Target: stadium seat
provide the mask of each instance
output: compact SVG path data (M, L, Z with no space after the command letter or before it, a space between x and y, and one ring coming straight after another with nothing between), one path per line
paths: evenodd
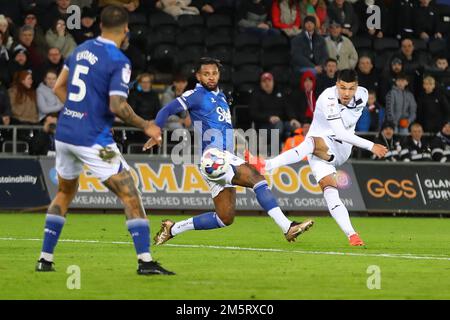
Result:
M430 41L428 45L429 51L432 55L444 54L445 55L446 54L448 50L447 45L445 40L441 39L435 39L431 41Z
M373 43L373 47L376 52L378 53L382 53L386 51L391 51L398 50L400 46L398 40L393 38L383 38L381 39L375 39Z
M219 87L223 92L226 96L229 103L230 104L234 103L233 102L234 87L233 87L232 83L228 82L222 82L222 76L221 78L221 82L219 83Z
M288 51L285 51L281 50L279 51L263 52L261 56L261 64L264 69L267 69L272 68L276 66L289 66L290 60L290 55Z
M253 35L245 33L240 33L235 36L234 42L234 46L236 50L240 51L255 52L259 52L261 47L261 42L259 38Z
M182 15L178 17L178 25L181 29L185 30L190 28L193 27L198 27L203 28L204 24L204 21L203 16L199 15Z
M232 108L232 118L234 127L246 130L252 127L252 120L250 116L249 115L249 110L248 105L234 105Z
M188 79L194 76L195 76L196 70L196 63L192 62L187 62L179 66L179 72L185 76Z
M282 35L268 35L270 36L265 36L262 40L262 44L261 42L262 47L265 51L270 50L278 50L281 48L289 48L289 42L286 36Z
M263 70L260 66L250 65L244 65L238 70L233 72L232 79L233 85L238 86L236 85L240 85L244 83L259 83L259 78L263 71Z
M389 68L389 62L391 59L394 53L392 52L386 51L388 52L385 52L380 55L376 55L374 61L374 65L377 70L385 70L388 66Z
M149 15L149 24L152 29L158 28L161 26L165 26L169 25L177 27L177 21L170 15L163 12L156 12Z
M418 51L427 51L427 42L421 39L413 39L414 49Z
M364 49L372 49L372 39L368 37L359 36L355 36L357 37L352 38L352 42L354 46L357 51Z
M148 56L147 60L148 60L149 65L154 66L158 71L172 73L174 69L176 61L176 58L178 50L175 45L167 44L161 44L156 46Z
M130 26L136 24L142 24L147 25L148 23L147 16L143 13L138 12L134 12L129 15L129 24Z
M204 42L204 34L203 30L199 29L188 29L188 30L180 32L176 37L176 43L179 49L183 48L183 47L195 45L199 45L203 46Z
M177 60L177 65L181 66L188 62L196 63L199 59L205 55L205 49L203 46L193 45L192 46L188 46L183 48L183 49L178 51Z
M175 35L176 33L176 29L171 26L167 26L169 27L163 27L156 30L152 30L147 36L146 52L148 53L158 45L161 44L170 44L175 45L176 43L176 39Z
M139 50L144 51L146 50L146 39L148 32L148 26L144 24L137 24L135 25L131 25L129 26L130 32L130 43L136 46Z
M231 46L233 42L232 37L229 35L223 35L215 33L209 33L209 31L205 38L205 43L206 47L210 48L218 46Z
M255 53L243 51L244 52L236 51L235 51L233 55L232 63L235 68L237 69L244 65L252 64L253 65L260 65L260 54L259 52Z
M228 47L224 46L219 46L207 50L208 57L209 56L218 59L223 63L229 64L232 60L232 54Z
M221 72L220 79L221 82L228 83L232 81L232 68L230 65L224 64L223 64L221 69L220 72Z
M283 88L286 88L290 86L291 76L291 69L287 66L276 66L274 67L273 67L268 70L274 77L275 84Z
M206 25L208 29L220 28L225 27L229 27L227 28L233 27L233 23L232 19L230 15L218 14L213 14L209 16L208 16L206 20Z
M234 94L235 99L234 100L236 104L244 104L248 105L250 102L251 97L253 92L257 89L258 85L259 84L253 83L243 83L235 87L235 96Z

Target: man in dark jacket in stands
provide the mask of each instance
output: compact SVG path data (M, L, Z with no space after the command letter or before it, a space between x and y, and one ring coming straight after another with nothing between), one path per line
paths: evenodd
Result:
M326 60L324 68L324 72L317 77L316 95L317 97L326 89L335 85L336 85L337 77L337 62L334 58L330 58Z
M402 144L402 150L400 153L400 159L406 162L413 161L432 161L431 152L431 148L428 142L423 137L423 128L419 123L415 122L410 125L410 135L406 137Z
M446 162L450 162L450 121L446 121L443 125L441 131L435 136L431 142L432 156L433 160L443 163Z
M64 64L64 59L59 48L53 47L54 48L49 48L47 54L47 58L43 65L37 70L33 76L34 85L38 86L41 81L43 81L44 77L48 70L55 70L59 75L59 73L62 69Z
M394 123L387 121L385 121L382 126L379 134L374 138L374 143L383 145L388 148L388 152L383 159L377 157L373 155L372 158L374 160L380 160L392 162L397 162L400 158L400 153L402 148L401 146L400 139L395 135L394 131L395 127Z
M291 40L291 63L295 74L298 75L306 71L311 70L316 73L321 74L325 63L328 58L328 54L324 38L315 31L316 21L315 17L310 16L306 16L304 20L304 27L302 32Z
M335 0L331 2L327 9L330 21L335 21L339 22L342 26L343 30L342 29L342 34L343 34L350 38L358 32L359 26L359 18L356 14L352 5L344 0Z
M279 130L279 142L281 142L283 138L284 127L284 121L286 121L286 115L288 104L287 97L280 91L276 89L273 76L271 73L266 72L261 75L260 80L260 88L253 92L249 105L249 111L251 119L254 121L256 129L272 129Z

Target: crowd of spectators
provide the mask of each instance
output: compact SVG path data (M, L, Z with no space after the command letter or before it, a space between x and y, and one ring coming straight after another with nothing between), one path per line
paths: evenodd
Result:
M51 91L65 60L78 44L100 35L99 12L108 4L123 5L130 12L130 37L121 49L132 60L133 70L129 101L136 113L151 120L161 107L194 86L195 82L190 55L212 55L221 59L224 65L221 87L234 105L248 105L248 115L256 129L279 129L281 143L285 149L301 142L311 121L317 99L323 90L335 84L337 71L350 68L357 70L360 85L369 90L369 101L356 128L359 133L377 132L375 139L390 149L388 160L423 160L450 161L450 107L449 103L450 81L449 55L450 47L450 5L447 1L433 0L166 0L26 0L14 1L0 0L0 125L42 125L47 136L28 134L24 139L35 138L47 146L42 150L51 150L49 135L62 104ZM79 27L73 29L70 5L79 5L81 14ZM187 126L186 121L174 115L168 123L169 130ZM0 129L0 143L8 137L8 129ZM375 4L381 14L375 20L371 8ZM145 137L135 133L128 138L141 141ZM174 58L170 55L175 45L180 54ZM223 23L224 17L229 19L229 25ZM35 147L30 153L39 154ZM203 27L211 27L206 34Z

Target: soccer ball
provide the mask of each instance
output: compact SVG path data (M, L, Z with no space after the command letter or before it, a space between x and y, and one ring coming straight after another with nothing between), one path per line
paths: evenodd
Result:
M229 160L225 153L217 149L212 148L208 150L203 154L200 168L202 173L207 176L211 180L217 180L223 177L228 170L230 165Z

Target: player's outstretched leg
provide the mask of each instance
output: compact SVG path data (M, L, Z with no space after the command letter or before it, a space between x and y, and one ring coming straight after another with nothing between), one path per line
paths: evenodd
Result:
M177 235L190 230L206 230L222 228L232 224L234 220L235 212L235 205L236 197L234 188L225 188L216 196L213 199L215 206L216 212L207 212L202 214L182 221L176 222L169 220L163 220L162 225L160 230L154 238L154 243L157 245L161 245Z
M38 261L35 270L41 272L54 271L53 262L53 253L66 220L65 218L69 205L76 193L78 188L78 179L68 180L58 177L59 181L58 186L58 190L56 196L53 200L48 209L45 222L44 236L42 250Z
M355 246L362 246L365 244L355 231L351 223L349 216L348 210L340 199L338 190L333 177L330 175L321 180L320 184L323 190L325 200L326 200L329 211L331 215L335 220L343 232L345 233L349 240L350 245Z
M281 228L288 242L294 242L298 236L309 229L315 223L311 220L307 220L301 223L289 220L284 214L279 206L275 197L268 187L267 181L265 179L254 167L249 164L245 163L236 168L236 173L232 180L233 184L242 186L252 188L256 195L257 200L260 205L276 223Z
M174 273L163 268L157 261L153 261L150 251L150 232L149 223L145 213L139 193L134 183L134 181L129 171L125 170L109 178L104 183L109 189L119 197L124 205L127 219L126 224L133 241L138 260L138 266L137 273L140 275L173 275Z

